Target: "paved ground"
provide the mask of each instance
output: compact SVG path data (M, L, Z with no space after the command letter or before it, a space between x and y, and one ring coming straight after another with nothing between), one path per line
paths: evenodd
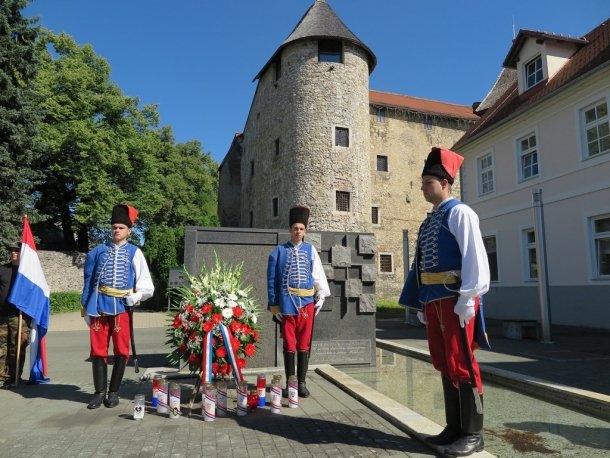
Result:
M141 381L140 376L163 364L166 351L163 347L165 318L163 314L140 312L137 320L141 374L135 374L132 367L127 368L120 407L90 411L85 408L93 392L90 363L86 359L88 335L81 318L76 314L52 315L48 343L51 384L35 386L23 385L12 391L0 390L0 457L67 456L188 457L192 456L265 457L440 456L417 438L440 431L440 426L369 388L331 366L320 366L310 373L309 382L313 396L302 401L299 409L289 409L285 404L280 415L271 414L266 407L239 418L231 410L228 417L205 423L196 409L189 418L186 413L193 380L181 379L184 416L174 420L157 414L148 406L144 421L132 420L132 400L135 394L144 393L150 402L150 380ZM560 330L553 336L555 344L542 344L536 340L504 340L490 329L494 352L478 352L478 358L489 373L508 371L516 381L530 382L545 378L544 391L556 386L567 388L565 397L582 396L604 403L610 399L610 343L609 334ZM377 335L388 344L425 354L427 350L423 328L408 326L400 321L379 321ZM257 371L245 374L248 381L254 383ZM235 392L230 390L230 407L234 406ZM278 369L269 368L269 375ZM477 456L492 456L484 452Z
M235 390L229 390L230 414L213 422L204 422L197 408L189 418L186 414L194 380L182 379L182 418L174 419L158 415L149 405L143 421L132 420L133 405L131 401L137 393L144 393L150 402L151 381L139 381L146 369L163 365L166 352L164 348L163 314L141 313L136 321L141 328L138 333L140 374L136 375L132 367L127 368L119 407L112 409L102 408L92 411L85 408L93 392L90 364L87 360L88 336L81 319L75 314L52 317L47 344L51 383L43 385L21 385L15 390L0 390L0 457L82 457L95 456L140 457L318 457L394 456L431 457L438 455L420 440L413 438L321 375L311 371L308 384L313 394L310 398L301 400L299 409L288 409L286 401L280 414L271 414L268 408L260 409L243 417L237 417L234 410ZM433 433L441 427L422 418L426 427ZM251 383L255 383L257 370L245 377Z

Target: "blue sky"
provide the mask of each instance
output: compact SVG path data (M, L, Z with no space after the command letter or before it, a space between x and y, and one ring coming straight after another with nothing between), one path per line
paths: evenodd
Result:
M243 130L256 85L252 80L297 24L314 0L33 0L24 12L27 17L40 16L40 24L55 32L67 32L80 44L90 43L97 54L107 59L112 69L112 78L126 95L138 97L142 104L157 103L162 125L172 125L178 143L198 139L216 161L221 162L235 133ZM495 81L513 39L513 23L515 32L522 28L575 36L583 36L610 16L610 3L606 0L418 0L327 0L349 29L376 54L378 62L370 80L371 89L469 105L482 99Z

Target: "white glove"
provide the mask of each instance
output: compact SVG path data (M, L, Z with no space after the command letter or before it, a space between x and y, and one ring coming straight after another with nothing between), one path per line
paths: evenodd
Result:
M91 324L91 319L89 315L84 315L84 318L83 316L84 321L89 328Z
M283 318L283 317L282 313L278 312L279 313L274 314L275 319L279 322L282 322Z
M459 316L460 325L463 329L467 323L475 316L474 301L473 299L469 299L465 304L459 301L454 307L454 313Z
M423 325L427 325L427 323L424 312L422 311L417 311L417 317L419 320Z
M316 302L314 306L314 316L318 316L317 315L321 309L324 302L325 298L322 298Z
M129 293L125 298L127 306L132 307L138 305L142 297L142 293L140 292Z

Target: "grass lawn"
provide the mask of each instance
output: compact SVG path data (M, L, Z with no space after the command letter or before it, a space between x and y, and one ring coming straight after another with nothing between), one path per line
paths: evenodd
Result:
M400 318L405 319L405 307L399 305L397 301L384 299L379 299L377 302L377 307L376 318L379 319Z

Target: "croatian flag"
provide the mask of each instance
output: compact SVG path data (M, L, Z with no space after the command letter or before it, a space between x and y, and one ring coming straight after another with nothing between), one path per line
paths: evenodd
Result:
M24 215L22 242L18 271L8 300L23 312L32 318L32 327L30 335L30 383L44 383L50 381L47 377L46 347L45 336L48 330L50 307L50 291L43 273L27 216Z

